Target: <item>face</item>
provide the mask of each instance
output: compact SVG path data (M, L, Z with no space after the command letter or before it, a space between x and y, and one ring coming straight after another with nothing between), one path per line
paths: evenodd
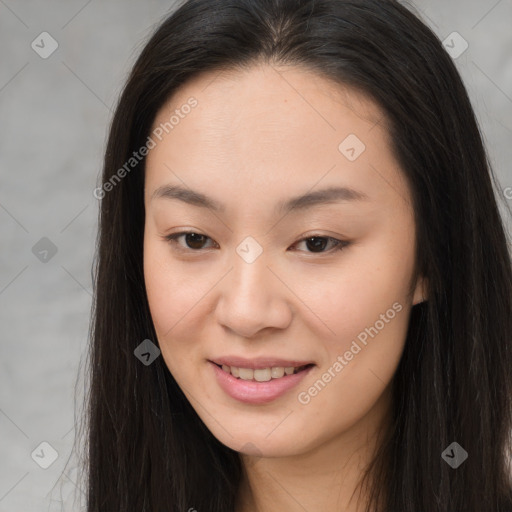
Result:
M389 385L402 355L411 307L424 298L423 280L413 281L415 233L410 191L390 148L382 111L364 95L326 80L303 68L256 65L245 71L205 74L182 86L159 112L152 127L152 147L146 161L145 194L144 273L149 305L161 352L167 367L206 426L224 444L243 453L273 457L303 454L358 428L368 418L389 407ZM308 364L303 371L290 370Z

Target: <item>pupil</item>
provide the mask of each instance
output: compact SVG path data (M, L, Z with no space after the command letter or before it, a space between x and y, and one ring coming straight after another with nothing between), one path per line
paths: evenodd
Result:
M311 248L323 250L327 244L327 240L324 238L316 237L312 237L306 240L306 242L308 246L308 249L312 249ZM316 243L314 242L312 241L316 241ZM311 251L314 252L316 251Z
M204 240L200 240L204 238L204 235L200 235L195 233L188 233L186 237L187 245L191 248L196 249L200 249L201 247L201 242L204 242ZM190 241L191 237L192 239L191 244ZM194 240L194 237L198 237L196 238ZM198 244L199 245L194 245L194 244Z

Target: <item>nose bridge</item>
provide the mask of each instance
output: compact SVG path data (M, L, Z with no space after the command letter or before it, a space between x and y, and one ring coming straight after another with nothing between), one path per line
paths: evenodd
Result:
M234 301L233 306L246 307L260 307L264 304L272 302L271 295L275 292L272 280L273 275L267 267L269 262L267 252L263 252L263 247L253 239L249 240L244 240L236 249L236 254L233 255L232 262L233 270L229 280L229 284L227 292Z
M285 291L283 286L268 267L269 262L267 252L263 252L263 247L255 240L248 237L240 243L231 259L232 270L228 275L221 287L221 294L217 313L218 321L233 330L245 336L250 336L259 330L268 327L285 327L290 318L290 313L284 295Z
M257 297L266 298L268 302L272 287L269 278L272 275L267 267L268 261L266 257L261 256L252 262L247 262L237 255L234 259L233 266L233 274L231 277L231 287L236 294L238 301L244 300L244 297Z

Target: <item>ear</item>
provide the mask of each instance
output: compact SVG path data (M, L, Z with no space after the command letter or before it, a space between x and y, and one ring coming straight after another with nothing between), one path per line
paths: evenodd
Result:
M417 281L415 289L413 296L413 306L420 303L424 302L428 299L427 292L427 288L428 282L426 278L422 276L420 276Z

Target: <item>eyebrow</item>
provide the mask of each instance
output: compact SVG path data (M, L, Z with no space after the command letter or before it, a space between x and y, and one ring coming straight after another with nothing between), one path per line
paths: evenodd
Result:
M347 201L366 201L370 199L365 193L346 187L331 187L297 196L284 201L280 201L276 206L276 213L285 214L293 211L304 210L320 205L337 203ZM178 200L194 206L211 209L216 212L225 212L226 206L214 199L207 196L203 193L176 185L164 185L157 188L151 196L151 200L158 198L164 198L170 200Z

